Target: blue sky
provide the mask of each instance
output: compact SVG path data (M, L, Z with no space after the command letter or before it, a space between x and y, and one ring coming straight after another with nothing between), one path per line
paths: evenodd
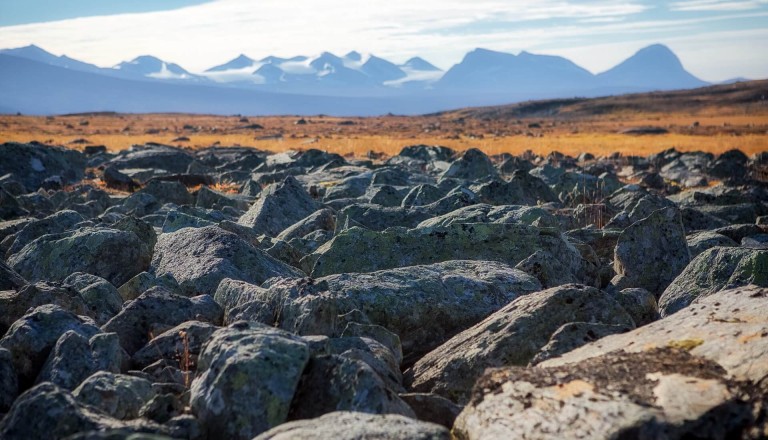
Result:
M36 44L58 55L63 54L106 67L139 55L151 54L198 72L244 53L252 57L310 55L326 50L341 54L354 50L370 52L399 62L417 54L445 69L458 62L467 51L479 47L515 53L524 51L565 56L595 73L606 70L646 45L663 42L676 52L688 70L705 80L717 81L735 77L768 78L768 0L684 0L665 2L642 0L540 0L535 2L512 0L371 0L362 3L345 0L139 0L125 1L91 0L46 1L38 0L0 0L0 48Z

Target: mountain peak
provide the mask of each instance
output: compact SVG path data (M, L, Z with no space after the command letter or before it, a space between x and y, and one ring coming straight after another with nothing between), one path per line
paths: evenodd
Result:
M355 51L351 51L343 57L352 61L356 61L358 62L362 60L362 56L359 52Z
M639 50L633 55L615 67L597 76L607 84L613 86L625 86L636 87L640 89L676 89L700 87L708 84L686 71L680 60L674 52L666 46L661 44L653 44Z
M432 72L442 71L442 70L420 57L412 57L399 67L406 69L417 71L434 71Z
M208 72L218 72L230 70L235 70L250 67L256 62L244 54L240 54L239 56L235 58L224 64L215 66L205 71Z

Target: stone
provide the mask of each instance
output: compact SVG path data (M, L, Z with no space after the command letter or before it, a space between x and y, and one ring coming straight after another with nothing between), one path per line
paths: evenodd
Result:
M16 197L4 189L0 188L0 219L14 219L28 215L29 213L22 205Z
M634 223L623 231L619 238L615 249L614 268L617 275L611 282L619 288L643 288L659 296L669 284L691 261L679 210L670 207L655 211L649 216Z
M768 428L765 419L754 419L765 403L765 394L751 385L731 380L723 369L714 362L694 356L682 349L660 348L636 353L612 352L565 366L523 368L515 367L489 370L477 383L471 401L458 417L452 432L460 440L528 438L550 439L571 438L686 438L703 436L707 438L756 438Z
M89 309L87 315L93 317L97 324L102 325L122 310L123 299L116 288L106 280L97 276L79 272L76 272L66 278L62 283L66 286L70 286L79 291L81 297Z
M208 209L220 209L226 206L229 206L244 211L248 209L249 205L245 198L223 193L213 190L205 184L197 192L195 206Z
M588 343L595 341L603 337L614 334L627 332L631 330L631 326L612 325L599 323L579 322L572 322L562 326L551 335L549 342L534 356L529 365L535 365L551 358L556 357L573 350Z
M85 301L76 289L70 288L56 284L46 283L27 284L17 291L0 291L0 333L4 333L14 322L26 314L30 309L47 304L54 304L79 315L90 315L90 310Z
M159 286L178 294L182 294L178 284L174 278L168 274L158 277L148 272L142 272L132 278L117 289L123 301L128 301L136 299L143 293L153 287Z
M340 233L302 261L302 267L315 278L336 273L365 272L461 259L472 260L498 261L510 265L515 265L538 250L545 250L556 256L572 273L579 273L583 266L582 259L577 250L567 242L557 230L520 225L471 223L467 224L455 224L445 227L429 227L410 229L392 228L379 232L353 227Z
M281 240L288 241L294 238L300 238L305 236L312 232L319 230L326 231L334 231L336 226L336 221L333 211L327 208L324 208L313 213L301 220L283 230L276 238Z
M193 370L196 364L197 357L201 350L203 345L217 328L213 324L197 321L186 321L154 337L142 348L132 356L132 363L139 368L143 368L157 361L162 359L174 362L182 369Z
M376 415L354 412L345 412L341 411L327 414L319 418L289 422L272 429L257 436L252 440L308 440L322 438L342 440L372 439L381 440L397 440L401 439L424 440L447 440L451 438L448 429L442 426L399 415Z
M0 347L0 413L7 413L19 393L19 387L17 375L13 363L11 351Z
M141 407L155 395L151 382L145 379L133 376L111 372L100 371L90 376L77 387L72 393L76 400L83 404L89 405L99 409L114 418L122 420L126 420L138 418Z
M457 416L461 412L462 407L439 395L428 393L404 393L399 395L414 411L418 420L437 424L445 427L451 429Z
M744 248L714 247L699 254L665 290L659 298L659 308L662 316L666 316L676 312L688 306L698 298L705 297L721 290L752 284L759 286L768 287L768 250L756 250Z
M441 174L441 179L451 178L469 180L476 180L493 177L497 177L498 173L490 159L487 155L478 149L474 148L470 148L462 153L457 159L452 162L448 169Z
M634 328L631 318L616 301L606 294L592 287L570 284L522 296L474 326L456 335L418 360L405 374L404 381L411 390L418 392L431 392L444 396L457 403L467 403L472 386L486 368L498 367L508 365L527 365L549 341L551 336L564 324L576 322L592 322Z
M321 207L319 203L312 199L294 177L288 176L283 182L270 185L261 193L259 198L240 219L237 223L250 227L258 233L276 237L285 229L310 215Z
M141 185L129 176L123 173L114 166L107 166L104 170L102 177L102 179L106 185L106 187L122 191L133 192L141 187Z
M192 383L190 398L190 404L193 412L206 427L210 439L251 439L255 436L286 421L291 403L302 373L309 359L309 351L306 344L300 339L285 332L258 324L240 321L214 333L199 356L198 375Z
M612 293L612 297L617 301L632 318L636 326L642 326L658 320L660 316L658 304L655 295L644 289L638 288L630 288Z
M128 358L120 345L119 339L115 333L101 333L93 336L89 339L74 331L69 330L60 337L50 354L37 378L36 383L51 382L64 389L72 390L91 375L99 371L118 373L128 364Z
M578 281L574 275L558 260L553 255L546 251L540 250L527 257L515 266L515 269L523 271L536 278L541 284L545 288L555 287L564 284L577 283Z
M156 276L171 275L178 283L184 295L214 294L220 282L225 278L236 279L259 284L269 278L278 276L291 277L303 276L302 272L274 258L235 235L215 226L196 228L186 228L170 234L162 234L159 238L152 261L152 271Z
M194 160L193 156L181 149L157 144L148 144L144 146L139 145L119 152L117 157L112 160L108 163L119 170L138 169L150 169L167 173L185 173Z
M132 277L148 268L152 256L151 249L139 239L135 233L106 228L92 228L89 227L59 234L45 235L31 242L8 260L8 265L31 282L43 280L52 281L62 281L74 272L82 272L102 277L114 285L121 285Z
M222 316L222 309L208 294L190 298L174 294L161 287L155 287L145 292L136 299L127 303L121 311L103 326L104 331L117 333L120 338L120 344L127 351L129 355L133 355L151 339L150 335L159 326L164 331L181 323L192 320L201 320L215 324L221 322Z
M437 201L445 196L445 192L433 185L427 184L422 184L412 188L403 198L401 202L401 207L411 207L428 205Z
M67 210L62 210L45 218L31 221L18 232L16 233L12 244L8 250L7 255L9 256L19 252L27 245L36 239L47 234L58 234L72 229L78 224L85 220L83 216L75 211Z
M732 239L724 235L710 231L703 231L688 235L686 238L690 254L692 259L694 258L706 250L715 247L737 247L739 244Z
M66 332L71 330L86 338L90 338L100 332L99 328L88 318L78 316L56 305L42 305L30 311L12 325L0 341L0 347L11 351L14 368L18 376L20 389L27 389L34 381L60 337Z
M200 228L208 226L212 226L216 224L215 222L174 210L170 210L167 214L162 226L162 232L167 234L178 231L185 228Z
M86 164L86 160L82 153L75 150L62 147L47 146L35 143L25 144L21 143L9 142L0 145L0 176L10 174L29 191L35 191L42 185L43 181L49 177L59 175L66 184L78 182L84 178Z
M379 377L384 383L387 389L396 392L405 392L402 383L402 375L400 369L400 362L396 354L392 353L389 347L375 340L365 337L357 337L345 336L347 337L331 338L328 341L328 354L335 354L350 360L360 361L368 365Z

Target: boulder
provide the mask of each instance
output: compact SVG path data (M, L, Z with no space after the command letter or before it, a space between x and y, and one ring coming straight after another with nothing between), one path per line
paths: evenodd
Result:
M448 429L439 425L420 421L400 415L377 415L354 412L334 412L314 419L295 421L283 424L257 436L252 440L312 440L320 438L343 440L372 439L381 440L398 440L402 439L423 440L449 440L451 437Z
M313 213L301 220L283 230L276 238L281 240L288 241L294 238L301 238L317 230L328 231L334 231L336 224L334 212L328 208L324 208Z
M679 210L670 206L654 212L649 216L634 223L623 231L618 240L615 250L614 269L617 275L611 282L619 288L644 288L658 296L686 266L691 261Z
M121 285L135 275L147 269L152 256L151 250L135 233L106 228L92 228L89 227L59 234L45 235L31 242L8 260L9 265L20 274L32 282L43 280L52 281L62 281L75 272L82 272L102 277L114 285Z
M309 349L301 339L279 330L258 324L241 321L214 333L205 346L199 358L198 375L192 383L190 398L190 404L193 412L207 429L209 439L251 439L255 436L286 421L291 403L302 373L309 359Z
M55 147L34 143L26 144L11 142L0 145L0 176L10 174L29 191L35 191L41 186L44 180L52 176L59 176L65 184L75 183L83 179L85 174L86 160L82 153L75 150L62 147Z
M462 408L444 397L430 393L404 393L399 395L413 410L419 420L437 424L445 427L451 429L457 416L461 412Z
M612 352L566 366L525 368L515 367L489 370L479 379L470 402L456 420L453 433L458 439L500 439L523 438L553 439L570 438L758 438L768 430L768 424L764 419L766 393L750 385L731 380L723 369L714 362L694 356L682 349L661 348L637 353Z
M76 289L49 283L37 283L26 285L17 291L0 291L0 333L4 333L14 322L26 314L30 309L47 304L54 304L78 315L90 315L90 310L84 299Z
M617 301L632 318L636 326L642 326L658 320L660 316L658 304L655 295L644 289L638 288L630 288L612 293L612 297Z
M592 287L570 284L522 296L474 326L458 334L420 359L405 374L405 382L413 391L437 393L459 403L467 403L472 386L486 368L498 367L508 365L527 365L549 341L551 336L564 324L576 322L591 322L634 328L631 318L616 301L606 294Z
M28 215L29 213L22 205L16 197L4 189L0 188L0 219L14 219Z
M222 322L222 310L208 294L190 298L174 294L161 287L154 287L141 295L136 299L127 303L121 312L103 326L104 331L117 333L123 348L131 355L135 353L147 343L153 333L157 333L158 327L162 331L187 321L194 320L203 320L214 324Z
M703 231L688 235L686 238L690 254L692 259L694 258L706 250L715 247L738 247L739 243L724 235L710 231Z
M138 192L144 194L148 194L152 196L161 204L171 203L177 205L193 205L195 201L194 197L189 193L185 185L177 181L170 181L152 180L143 188Z
M19 387L17 375L13 364L12 353L8 350L4 348L0 348L0 413L4 414L8 411L19 393Z
M101 371L90 376L75 389L72 394L78 402L97 408L115 419L126 420L138 418L141 409L156 393L151 382L143 378L110 372Z
M598 323L582 322L574 322L565 324L553 333L548 342L536 355L530 362L532 366L551 358L556 357L589 343L609 335L620 333L624 333L631 330L631 326L614 325Z
M135 146L127 150L121 151L118 156L108 163L119 170L136 169L151 169L159 174L176 173L185 173L194 159L192 155L182 149L173 147L155 144L148 144L145 146Z
M744 248L716 247L707 250L698 255L664 291L659 298L659 308L662 316L666 316L676 312L688 306L698 298L705 297L721 290L752 284L759 286L768 287L768 250L756 250Z
M298 181L290 175L283 182L270 185L261 193L259 198L239 220L239 224L250 227L258 233L275 237L288 227L307 217L320 208L320 204L310 197Z
M185 295L214 294L221 280L225 278L243 280L251 283L260 284L269 278L278 276L295 277L303 275L300 271L274 258L232 233L215 226L199 228L186 228L173 233L163 234L159 238L152 261L152 272L157 276L170 275L176 280Z
M81 313L93 317L97 324L102 325L122 310L123 300L118 291L113 285L106 280L97 276L79 272L76 272L66 278L62 283L66 286L70 286L78 291L83 300L89 309L87 313Z
M142 348L132 356L133 364L139 368L143 368L161 359L176 363L181 369L193 370L197 362L197 357L203 345L217 328L213 324L197 321L186 321L154 337Z
M508 224L491 224L471 223L467 224L455 224L445 227L427 227L411 229L393 228L378 232L355 227L343 231L302 261L303 268L315 278L336 273L365 272L461 259L497 261L510 265L515 265L538 250L545 250L554 255L575 275L582 270L582 260L577 250L567 242L556 229Z
M490 159L487 155L478 149L474 148L470 148L462 153L440 176L441 179L453 178L453 179L476 180L495 177L499 174Z
M515 266L515 268L529 274L537 279L541 284L545 288L555 287L561 285L579 282L576 278L560 261L547 251L539 250L523 260Z
M128 358L121 347L118 336L113 333L100 333L93 336L89 339L75 331L69 330L60 337L50 354L37 378L36 383L50 382L64 389L72 390L92 374L101 371L119 373L128 362Z
M78 224L85 220L81 214L71 210L63 210L42 219L33 220L25 225L20 231L16 233L12 244L9 248L7 254L9 256L21 251L25 246L41 236L48 234L59 234L71 230Z

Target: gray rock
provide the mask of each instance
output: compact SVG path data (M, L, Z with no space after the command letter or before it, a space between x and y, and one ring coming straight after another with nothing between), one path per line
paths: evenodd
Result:
M442 215L436 215L418 224L417 227L446 227L453 224L472 223L505 223L556 227L557 223L555 217L545 210L538 207L511 205L497 207L486 204L476 204L461 208Z
M151 288L157 286L165 288L173 293L182 294L178 284L174 278L168 274L158 277L148 272L142 272L132 278L117 289L123 301L128 301L133 300Z
M0 347L0 413L6 413L10 408L19 393L19 387L17 375L13 363L11 351Z
M74 211L68 210L64 210L51 215L45 218L33 221L28 224L16 234L12 244L8 250L7 255L9 256L19 252L27 245L36 239L47 234L58 234L72 229L78 224L85 220L82 215Z
M480 201L491 205L528 205L535 206L540 203L554 202L558 200L556 195L544 181L524 171L515 171L509 181L499 181L495 180L473 188Z
M428 393L404 393L399 396L412 408L419 420L437 424L445 427L451 429L457 416L461 412L462 408L449 400L436 394Z
M84 404L89 405L99 409L105 413L116 419L125 420L138 418L141 407L151 399L156 394L152 387L152 383L145 379L127 375L101 371L90 376L77 387L72 393L76 400Z
M302 377L301 384L295 394L291 411L291 419L295 420L317 417L335 411L353 411L374 414L398 414L410 417L416 417L409 406L399 398L397 394L388 388L376 372L364 362L336 355L314 357L309 362Z
M398 335L381 326L373 324L364 324L356 322L349 322L341 333L339 337L360 337L372 339L386 346L392 353L398 367L402 363L403 359L402 345Z
M312 199L294 177L289 176L281 183L271 185L264 190L257 201L251 207L248 212L241 217L238 223L250 227L258 233L265 234L275 237L288 227L305 218L320 208L319 203Z
M135 233L144 244L152 251L153 251L157 241L157 234L152 226L146 222L133 216L128 215L123 217L114 223L111 227L114 229Z
M73 231L43 236L30 243L8 260L9 266L30 281L46 280L51 281L62 281L74 272L82 272L102 277L114 285L121 285L135 275L147 269L152 255L147 245L143 243L135 233L105 228L83 228Z
M577 283L578 281L574 275L558 260L553 255L546 251L540 250L518 263L514 268L529 274L537 279L541 284L545 288L555 287L564 284Z
M397 440L401 439L424 440L450 440L449 430L439 425L415 420L411 418L398 415L376 415L354 412L334 412L315 419L303 420L286 423L257 436L252 440L311 440L321 438L344 440L371 439L380 440Z
M26 314L30 309L47 304L54 304L79 315L90 315L90 310L83 298L77 290L56 284L46 283L27 284L17 291L0 291L0 333L4 333L14 322Z
M4 189L0 188L0 219L14 219L28 215L29 213L22 205L16 197Z
M669 284L690 263L690 256L683 227L678 209L669 207L654 212L649 216L632 224L621 233L615 249L614 268L617 275L611 282L620 289L627 288L643 288L659 296Z
M210 439L250 439L259 434L286 421L290 405L302 373L309 359L309 351L306 344L299 338L282 331L257 324L242 321L214 333L199 356L198 375L192 383L190 401L193 412L207 428Z
M140 410L140 417L148 419L160 423L165 423L174 417L181 416L184 411L184 404L179 397L171 393L157 394L150 399Z
M477 180L492 177L496 177L498 173L487 155L478 149L474 148L470 148L462 153L457 159L452 162L448 169L441 174L441 179L451 178L469 180Z
M294 238L300 238L305 236L314 231L320 230L325 231L334 231L336 226L336 222L334 214L332 210L325 208L313 213L301 220L283 230L276 238L281 240L288 241Z
M130 149L121 151L117 157L109 162L119 170L138 169L151 169L168 173L185 173L194 159L190 154L181 149L162 145L152 144L148 144L145 146L135 146Z
M531 361L529 365L535 365L551 358L559 356L591 342L612 334L623 333L630 331L633 326L612 325L599 323L579 322L572 322L562 326L552 334L549 341L536 355Z
M730 238L721 234L709 231L703 231L688 235L686 238L688 245L690 254L692 259L694 258L706 250L715 247L737 247L739 244Z
M659 308L662 316L667 316L688 306L698 298L705 297L721 290L752 284L764 287L768 286L768 251L742 248L714 247L699 254L665 290L659 298Z
M445 227L405 229L393 228L378 232L355 227L342 232L302 261L303 268L315 277L337 273L368 272L385 269L433 263L458 259L496 261L511 265L515 265L538 250L545 250L556 256L573 273L579 273L583 268L583 262L577 250L567 242L557 230L518 225L473 223L469 224L455 224Z
M59 338L50 354L37 378L36 383L50 382L64 389L73 390L84 380L94 373L101 371L119 373L123 366L127 366L128 358L120 345L119 339L115 333L102 333L95 335L89 339L74 331L70 330L66 332Z
M660 316L658 304L655 295L644 289L636 288L629 288L613 293L612 296L624 309L632 318L636 326L642 326L658 320Z
M25 144L12 142L0 145L0 176L10 174L29 191L35 191L40 187L45 179L51 176L61 176L63 183L74 183L84 179L86 161L85 157L78 151L61 147L55 147L35 143Z
M102 325L118 313L122 309L123 300L116 288L106 280L97 276L79 272L76 272L66 278L63 282L65 286L71 286L79 292L89 310L87 315L93 317L97 324Z
M122 434L121 438L127 438L132 433L161 434L170 434L168 429L148 421L123 422L110 417L87 405L80 404L69 392L49 383L42 383L22 394L15 402L10 411L0 423L0 438L7 440L52 439L62 439L80 433L91 431L107 431L113 429L120 429Z
M121 345L131 356L147 343L150 338L150 333L156 330L158 326L164 330L190 320L201 320L216 324L221 322L222 316L222 311L220 306L214 302L212 297L205 295L189 298L174 294L161 287L155 287L145 292L136 299L126 304L121 312L103 326L104 331L118 333Z
M163 359L177 363L180 368L193 369L197 361L197 357L201 350L203 345L217 328L213 324L197 321L189 321L180 324L153 338L141 349L132 356L133 364L139 368L143 368L159 360Z
M572 438L658 438L678 439L694 437L717 438L758 438L768 427L764 419L755 420L753 415L765 402L765 394L751 385L732 381L717 363L691 355L683 350L664 348L635 353L613 352L566 366L541 368L525 368L515 367L489 370L477 383L470 403L457 418L453 432L460 439L500 439L523 438L551 439Z
M197 192L195 206L208 209L221 209L226 206L229 206L244 211L248 209L249 205L247 199L241 196L235 196L230 194L226 194L213 190L206 185L203 185Z
M167 213L162 226L162 232L167 234L178 231L185 228L200 228L208 226L212 226L216 224L215 222L174 210L172 210Z
M11 352L13 359L13 364L18 376L21 389L27 389L36 377L60 337L68 331L72 330L88 339L100 331L90 319L78 316L56 305L43 305L34 309L15 322L0 341L0 348L5 348Z
M486 368L508 365L527 365L550 338L562 325L574 322L589 322L634 327L632 320L619 304L606 294L594 288L578 285L566 285L522 296L474 326L458 334L420 359L405 375L405 382L413 391L436 393L460 403L466 403L473 384Z
M400 371L400 362L396 354L392 353L389 347L375 340L365 337L348 337L332 338L328 340L328 354L335 354L351 360L361 361L365 363L375 371L389 390L397 392L404 392L405 390L402 385L402 375Z
M294 277L303 275L300 271L282 262L275 259L233 234L215 226L196 229L189 228L160 236L152 262L152 272L158 276L169 274L178 282L183 293L190 296L200 294L213 294L221 280L225 278L236 279L258 284L271 277L280 276Z
M401 202L401 207L410 207L428 205L437 201L446 195L446 192L433 185L423 184L414 187L404 196Z

